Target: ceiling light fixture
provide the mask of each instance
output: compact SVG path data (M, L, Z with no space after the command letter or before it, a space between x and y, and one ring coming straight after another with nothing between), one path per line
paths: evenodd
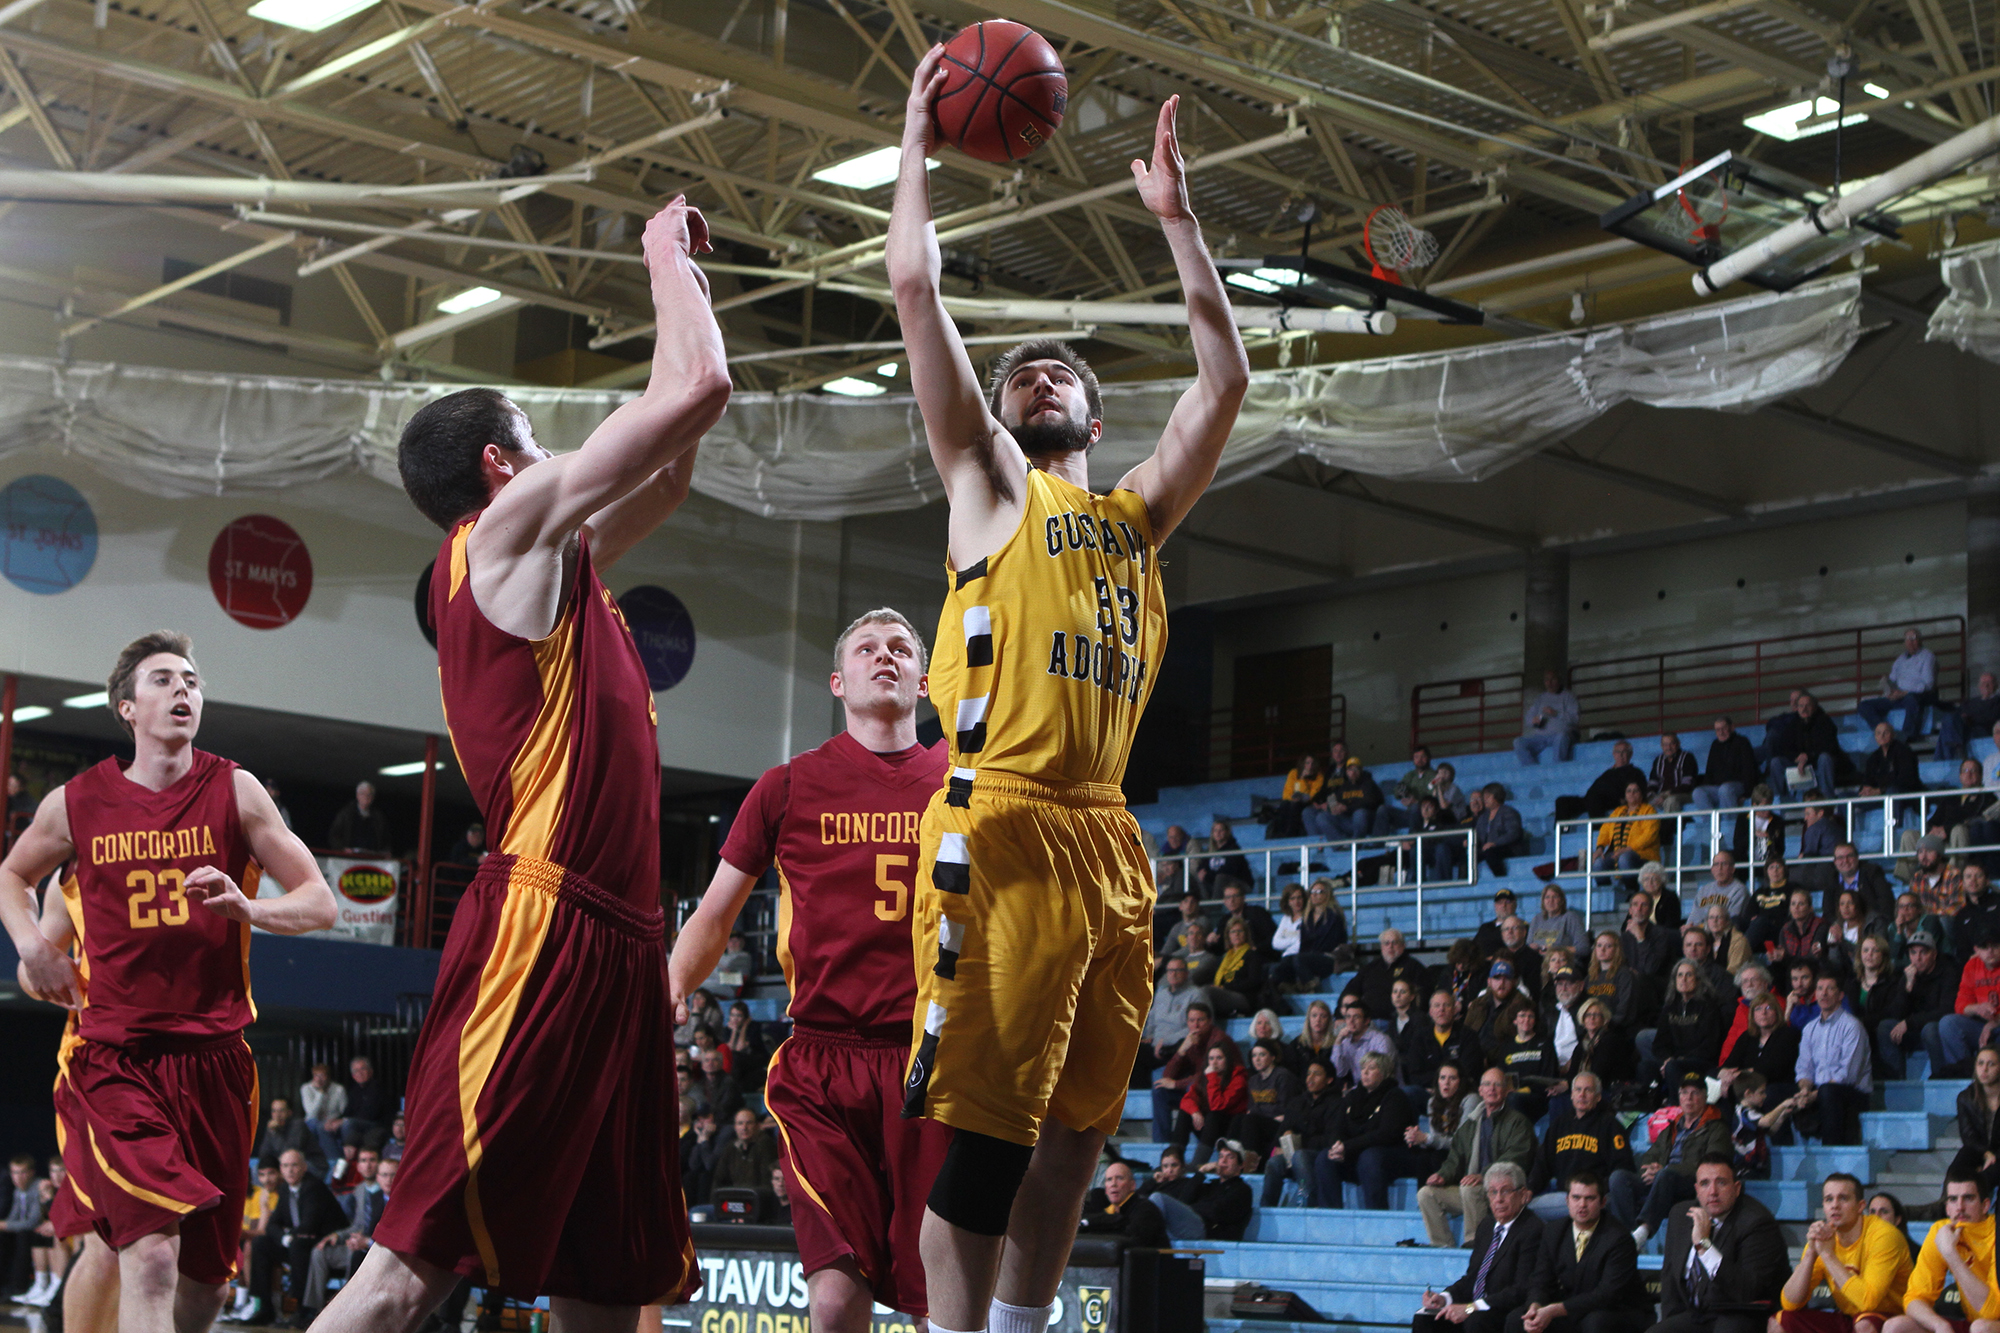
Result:
M879 396L886 394L886 390L882 385L854 377L849 376L836 379L821 386L826 392L840 395L865 398Z
M65 707L75 709L86 709L106 706L108 702L108 692L100 690L95 692L65 698L62 702Z
M500 299L501 293L495 289L483 286L476 286L438 303L437 310L444 314L457 314L480 308Z
M876 374L883 377L893 378L899 372L899 362L888 362L876 367Z
M403 777L421 775L424 770L424 760L410 762L382 767L377 771L381 776L392 777ZM446 766L441 759L435 766L439 771Z
M309 32L318 32L371 7L378 0L261 0L247 10L250 17Z
M36 705L17 707L13 713L12 717L15 724L39 720L50 716L51 710L47 707Z
M1835 128L1834 116L1842 109L1833 99L1821 97L1787 105L1743 118L1744 126L1768 137L1788 142L1828 132ZM1841 116L1838 123L1848 126L1866 122L1869 116L1858 112ZM1828 117L1819 123L1801 127L1800 122L1815 116Z
M899 174L901 151L899 147L890 146L874 150L813 172L811 178L828 184L860 190L876 188L894 181ZM936 160L926 158L926 170L935 170L939 164Z

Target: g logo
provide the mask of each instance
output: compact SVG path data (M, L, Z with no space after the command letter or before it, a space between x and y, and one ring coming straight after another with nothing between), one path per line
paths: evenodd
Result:
M1109 1287L1078 1287L1081 1325L1083 1333L1104 1333L1108 1329L1112 1291Z

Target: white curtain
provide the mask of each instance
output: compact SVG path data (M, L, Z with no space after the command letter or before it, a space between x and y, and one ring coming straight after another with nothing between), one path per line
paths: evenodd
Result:
M1256 475L1299 453L1366 475L1415 480L1475 480L1492 475L1623 401L1670 407L1746 410L1822 382L1842 362L1858 334L1859 278L1852 276L1782 294L1766 294L1583 333L1549 335L1451 351L1259 373L1224 453L1217 485ZM268 492L355 471L396 485L395 448L402 426L420 405L459 386L207 374L135 366L0 356L0 452L57 444L124 485L168 497ZM905 395L862 400L812 395L739 394L701 449L695 489L759 515L786 520L823 520L920 506L940 494L914 403ZM1150 453L1189 379L1106 386L1106 429L1092 471L1107 484ZM571 448L632 392L509 386L547 448Z
M1974 246L1942 258L1941 273L1949 292L1932 313L1926 330L1926 341L1950 342L1965 351L2000 363L2000 241Z

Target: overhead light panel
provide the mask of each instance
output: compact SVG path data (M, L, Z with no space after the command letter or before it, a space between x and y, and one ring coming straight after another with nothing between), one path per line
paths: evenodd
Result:
M421 775L426 767L423 760L382 767L378 771L379 775L389 777L403 777ZM441 760L436 762L435 767L441 771L446 765Z
M317 32L370 8L378 0L260 0L247 10L251 17L309 32Z
M1281 289L1281 285L1259 275L1270 270L1260 270L1256 272L1232 271L1225 280L1227 284L1263 295L1276 295Z
M871 151L812 173L812 179L833 185L862 190L872 189L894 181L900 172L901 147L890 146ZM939 164L936 160L926 159L926 170L935 170Z
M501 293L495 289L483 286L476 286L438 303L437 310L442 314L457 314L480 308L500 299Z
M15 708L12 717L15 724L39 720L50 716L51 712L49 708L37 705L32 705Z
M898 362L889 362L876 367L876 373L880 376L893 378L898 372L900 367Z
M1266 267L1253 270L1254 276L1268 283L1284 286L1297 286L1305 281L1305 275L1297 269L1289 268L1272 268Z
M1787 105L1743 118L1744 126L1768 137L1788 142L1828 132L1835 128L1834 116L1840 111L1840 106L1832 99L1820 97ZM1849 126L1866 122L1868 115L1856 112L1841 117L1838 123ZM1800 122L1820 115L1829 118L1801 128Z
M65 707L75 709L86 709L106 706L108 702L108 692L100 690L95 692L65 698L62 702Z
M1863 85L1864 92L1878 99L1886 99L1891 96L1890 91L1879 84L1870 82Z
M866 398L880 396L886 393L886 389L880 384L854 377L840 377L821 386L826 392L847 396Z

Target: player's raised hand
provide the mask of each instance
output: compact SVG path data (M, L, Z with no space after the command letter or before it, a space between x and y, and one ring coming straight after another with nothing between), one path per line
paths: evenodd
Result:
M647 222L642 239L642 251L650 271L672 258L688 257L712 251L707 225L700 211L689 203L684 194L675 196Z
M252 924L252 910L250 902L238 885L217 867L204 865L189 874L183 889L187 898L228 919Z
M68 954L44 941L44 947L34 948L23 955L17 966L17 982L23 992L33 998L72 1010L80 1010L84 1001L80 975Z
M948 73L943 64L944 45L936 44L923 56L912 77L911 90L907 101L904 134L905 144L914 140L921 145L927 156L936 149L937 133L933 112L934 101L944 87Z
M1152 213L1163 220L1191 219L1193 215L1187 193L1185 168L1175 129L1175 118L1180 98L1176 93L1162 105L1157 122L1153 160L1150 168L1137 158L1131 164L1141 200Z

